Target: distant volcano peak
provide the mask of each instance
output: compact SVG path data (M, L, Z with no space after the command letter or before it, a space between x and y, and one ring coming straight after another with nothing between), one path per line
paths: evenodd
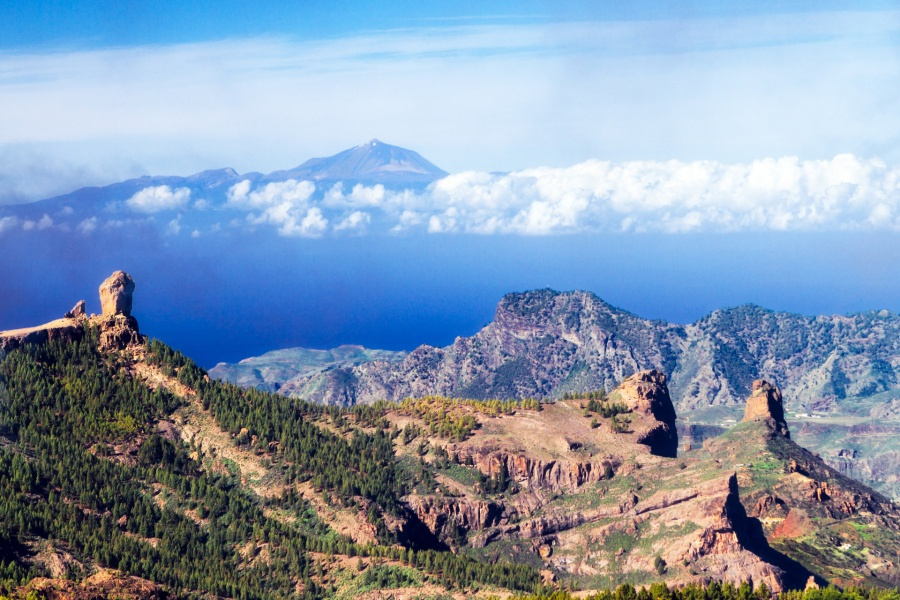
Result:
M289 177L317 181L342 181L392 185L426 185L449 174L414 151L384 143L376 137L363 144L343 151L330 157L310 159L294 169L269 174L268 179Z

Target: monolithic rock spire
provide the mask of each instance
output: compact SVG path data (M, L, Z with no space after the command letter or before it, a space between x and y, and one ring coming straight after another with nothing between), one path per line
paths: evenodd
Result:
M116 271L102 283L99 289L102 311L103 316L119 314L130 316L132 308L133 296L135 285L133 278L128 274L123 271Z
M614 393L617 397L617 401L622 401L632 411L651 417L656 421L648 430L639 432L638 442L649 446L653 454L672 457L677 455L677 438L676 415L666 383L666 376L658 370L650 370L636 373L625 379Z
M753 384L751 395L747 400L743 421L751 421L764 420L777 431L790 438L788 427L785 419L781 392L777 387L764 380L755 380Z
M80 301L60 319L39 326L0 332L0 351L13 349L27 343L37 344L52 340L63 340L76 341L82 339L85 329L82 325L86 322L99 328L99 348L104 351L121 350L143 343L143 336L140 335L137 320L131 315L133 296L135 285L131 276L122 271L116 271L102 283L99 289L103 315L87 318L84 300Z

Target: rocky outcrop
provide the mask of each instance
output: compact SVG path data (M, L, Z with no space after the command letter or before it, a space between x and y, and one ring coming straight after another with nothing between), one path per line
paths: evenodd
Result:
M70 311L66 312L63 318L76 319L86 318L86 305L84 300L80 300Z
M54 340L67 340L74 341L82 339L85 334L85 327L96 327L99 331L99 348L104 351L121 350L143 343L143 337L140 333L137 320L131 314L134 282L130 275L121 271L116 271L100 287L100 298L104 309L102 315L87 318L84 300L80 301L62 318L40 326L0 332L0 351L9 351L26 344L39 344Z
M779 433L789 439L790 435L785 418L781 391L777 387L764 380L755 380L753 384L751 396L747 400L743 421L764 421L774 431Z
M601 458L585 461L553 460L542 460L523 454L512 454L505 451L474 446L458 448L452 457L459 463L471 463L488 478L493 478L504 469L510 478L527 490L554 491L572 491L586 484L610 478L621 463L615 457Z
M79 583L65 579L34 578L25 586L16 590L23 597L32 597L33 595L50 600L95 600L99 598L118 598L124 600L161 600L169 597L168 593L155 583L145 579L127 575L115 570L103 569Z
M82 323L74 319L63 318L40 326L0 332L0 351L7 352L26 344L40 344L55 340L78 340L82 338L84 333Z
M412 495L405 499L407 505L433 534L444 539L452 539L456 534L453 528L465 531L479 531L492 527L508 523L510 516L509 507L499 503L483 500L474 500L466 498L440 497Z
M763 560L755 550L763 540L756 540L752 538L745 509L740 501L737 476L733 474L726 479L712 482L705 487L699 500L691 509L694 522L703 523L703 527L686 549L680 558L704 568L716 579L728 581L738 584L749 580L755 586L764 582L771 591L780 591L784 589L785 575L783 570ZM668 555L673 558L671 551L678 548L673 547Z
M678 437L675 412L666 383L666 376L656 369L637 373L625 379L610 397L612 402L623 402L632 412L649 417L636 433L638 433L637 441L650 447L652 453L660 456L677 457Z
M97 316L91 321L99 326L100 331L99 346L102 351L123 350L131 346L143 344L143 336L140 334L137 321L133 316L121 314Z
M131 315L135 285L133 278L128 274L123 271L116 271L101 284L99 291L103 316L119 315L129 316Z

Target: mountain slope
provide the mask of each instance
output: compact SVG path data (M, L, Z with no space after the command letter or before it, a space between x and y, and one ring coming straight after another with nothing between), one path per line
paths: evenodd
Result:
M560 397L567 392L611 387L635 371L656 368L670 374L670 386L677 410L714 427L726 426L734 411L717 408L741 406L754 379L763 378L776 382L783 390L800 438L846 474L858 474L885 492L900 498L900 437L900 414L895 405L900 395L900 316L887 311L812 317L770 311L751 305L719 310L687 326L648 320L609 305L591 293L539 290L505 295L498 305L493 322L471 337L459 337L449 347L420 346L401 361L372 361L353 366L338 366L326 372L299 374L286 380L268 379L265 385L314 401L342 405L433 394L478 398ZM225 365L211 370L214 376L228 378ZM866 430L882 432L867 446Z
M347 372L356 390L353 402L370 402L381 398L396 399L429 391L477 398L526 396L557 397L568 391L612 386L634 371L656 367L671 374L671 387L679 409L742 404L753 380L762 376L780 383L792 409L799 411L826 411L883 393L900 394L900 316L887 311L860 313L854 315L809 317L770 311L751 305L719 310L687 326L645 319L609 305L590 292L555 292L548 289L506 295L497 306L494 321L470 338L458 337L450 347L420 346L401 362L361 364ZM312 400L328 401L326 389Z
M48 590L75 589L92 581L111 581L109 593L151 597L164 593L240 598L326 597L341 598L416 595L474 597L547 587L605 588L625 583L750 582L776 591L814 580L887 586L900 581L898 563L881 557L900 551L900 514L889 500L832 470L788 438L780 396L769 384L754 385L767 399L751 398L746 423L684 457L677 457L676 413L662 372L645 370L626 378L615 390L543 405L535 401L463 401L434 396L341 410L214 381L186 357L159 342L143 340L130 313L132 279L119 271L101 286L106 314L90 319L78 311L49 327L0 333L0 470L0 587L25 583L42 574L76 581L39 584ZM636 343L644 339L630 316L620 316L619 325ZM548 305L538 303L515 310L543 312ZM849 540L835 552L826 545L831 539ZM598 304L591 309L603 316L610 308Z

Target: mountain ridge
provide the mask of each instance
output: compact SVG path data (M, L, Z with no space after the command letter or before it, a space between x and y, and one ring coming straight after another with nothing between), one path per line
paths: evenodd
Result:
M776 381L796 404L822 411L849 397L862 398L900 388L900 379L893 369L866 373L861 367L851 380L827 359L841 360L843 353L876 361L890 360L900 365L900 315L882 309L841 315L805 316L801 314L768 309L752 303L717 309L687 325L642 317L608 303L589 291L559 292L547 289L507 294L498 302L493 321L472 336L458 337L447 347L423 345L410 352L410 356L439 354L443 358L483 349L485 337L498 344L496 366L533 351L536 339L557 328L562 344L587 348L583 353L606 359L585 384L610 387L631 372L648 368L660 368L672 375L677 405L683 410L709 405L732 405L741 404L757 374ZM555 379L522 379L519 396L553 397L561 395L571 383L564 377ZM806 357L830 376L814 387L793 364L803 352L802 342L829 352L824 358ZM494 386L481 386L476 372L470 372L441 383L441 391L453 395L470 388L470 396L478 398L493 396ZM702 372L703 366L688 363L683 356L691 352L709 355L716 370ZM750 359L743 368L728 363L728 344L743 358ZM403 397L385 386L387 400ZM698 389L698 379L707 375L713 378ZM361 395L360 402L379 400L371 395ZM789 364L785 367L774 363L782 359ZM873 369L885 367L879 362Z
M261 381L270 390L277 383L280 393L328 404L350 405L436 393L470 398L559 397L566 393L594 389L611 389L631 373L656 368L669 374L669 387L679 414L693 423L723 431L739 418L734 412L751 392L754 379L771 380L784 391L791 420L797 423L799 439L844 473L856 475L883 492L900 498L900 444L892 442L900 433L900 316L887 311L812 317L768 310L753 304L716 310L687 326L643 318L610 305L591 292L532 291L506 294L497 305L494 320L471 337L458 337L448 347L420 346L398 361L378 361L341 365L279 381ZM896 436L878 436L870 442L860 436L867 426ZM231 380L228 365L220 364L210 370L212 376Z

